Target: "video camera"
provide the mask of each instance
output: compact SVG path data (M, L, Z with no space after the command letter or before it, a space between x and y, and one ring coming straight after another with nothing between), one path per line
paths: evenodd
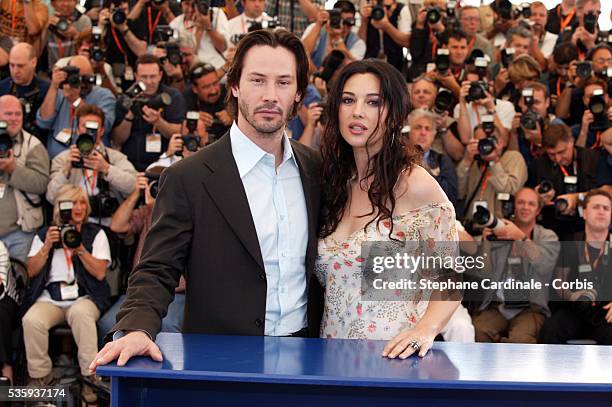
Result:
M135 117L142 117L143 113L141 109L145 106L158 110L164 107L170 106L172 103L172 97L167 93L163 92L150 97L146 97L142 95L146 89L146 85L142 82L136 82L126 90L124 94L119 97L119 102L122 107L127 110L131 110Z

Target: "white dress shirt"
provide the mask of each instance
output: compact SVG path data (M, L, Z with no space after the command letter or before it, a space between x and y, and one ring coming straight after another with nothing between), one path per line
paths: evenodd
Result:
M283 158L281 164L275 168L275 156L264 151L246 136L234 122L230 130L230 136L232 151L246 194L254 223L267 277L267 290L265 324L265 335L278 336L291 334L307 326L306 312L307 306L305 261L308 238L308 218L304 193L296 159L287 136L283 135Z

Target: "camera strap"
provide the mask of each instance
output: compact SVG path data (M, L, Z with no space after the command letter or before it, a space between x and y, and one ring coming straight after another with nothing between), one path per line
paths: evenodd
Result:
M91 191L91 194L88 193L89 196L94 196L94 190L96 183L98 172L94 169L92 175L90 178L87 174L88 169L87 171L84 167L82 170L83 177L84 177L86 193L90 186Z
M483 163L483 167L482 172L483 170L483 175L481 179L482 185L481 183L480 194L480 200L483 200L484 196L484 193L491 175L491 171L489 171L489 167L487 163Z
M565 29L570 23L574 17L576 10L574 9L564 18L562 18L561 11L561 5L559 5L557 10L557 14L560 20L560 28L559 33L563 32Z
M431 52L431 57L434 58L436 57L437 48L438 44L437 43L437 39L433 32L433 31L430 27L429 29L429 39L432 45Z
M485 176L488 171L483 171L476 187L471 194L469 198L465 203L464 207L463 218L465 219L466 216L470 206L475 197L477 193L479 188L478 187L482 182Z
M591 262L589 251L587 246L588 244L585 240L583 248L584 252L584 257L586 261L591 267L593 271L597 269L600 260L604 253L604 250L606 246L607 242L603 242L600 250L598 255L597 256L594 261Z
M153 35L156 28L159 23L162 14L161 10L158 10L158 12L154 22L153 23L151 11L151 6L149 6L148 8L147 6L148 22L148 37L149 39L148 44L151 44L153 39Z
M111 27L111 33L113 37L115 43L117 47L121 53L125 58L127 62L127 58L126 53L121 44L114 28L115 27Z
M67 267L67 281L74 281L74 276L75 274L72 260L73 250L62 247L64 254ZM72 272L73 277L71 280L70 276L70 273Z

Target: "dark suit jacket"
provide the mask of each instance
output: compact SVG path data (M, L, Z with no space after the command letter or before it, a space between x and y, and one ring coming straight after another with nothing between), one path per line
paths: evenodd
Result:
M107 337L117 330L144 330L154 338L161 328L161 320L165 316L181 274L185 274L187 288L183 332L194 333L247 335L264 335L267 285L263 261L247 198L231 149L230 137L228 133L214 144L166 169L160 180L160 187L153 213L152 226L146 237L140 261L130 277L126 299L117 315L117 322ZM317 248L317 227L320 198L320 158L317 152L292 141L292 147L298 163L307 207L309 234L306 257L309 335L318 337L323 301L322 290L313 272Z

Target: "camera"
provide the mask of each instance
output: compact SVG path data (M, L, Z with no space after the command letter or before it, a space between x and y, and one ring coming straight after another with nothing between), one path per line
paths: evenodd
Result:
M506 219L512 219L514 215L515 206L515 200L513 195L508 193L497 193L497 199L501 204L502 215Z
M495 128L494 119L492 115L483 115L482 122L482 128L484 132L487 137L491 137L494 132Z
M97 62L102 62L105 58L105 52L101 47L102 39L101 41L102 33L100 28L96 26L92 28L92 39L93 47L90 54L92 59Z
M72 210L74 205L72 201L67 200L58 202L60 223L57 227L60 233L60 242L54 243L54 249L61 248L64 246L71 249L76 249L81 245L82 241L81 235L76 226L69 223L72 219Z
M540 117L537 112L533 111L533 102L534 104L533 95L533 88L526 88L522 90L522 94L524 101L527 106L528 110L521 116L520 121L521 127L527 130L536 130Z
M151 0L151 3L155 4L154 5L159 7L163 5L166 0Z
M488 87L486 83L482 81L471 81L470 86L468 93L465 98L467 103L469 102L481 100L487 97L486 92Z
M578 192L577 181L577 177L575 176L565 176L564 179L564 188L565 194L577 193Z
M111 17L112 21L115 25L123 25L127 20L127 16L124 10L120 8L115 8L112 13Z
M484 58L485 54L482 50L478 48L474 48L470 53L466 59L465 62L466 65L474 65L477 58Z
M477 57L474 62L476 72L481 79L486 78L488 63L488 62L487 58L483 57Z
M279 25L278 20L275 16L273 19L269 20L264 20L260 22L255 21L250 24L248 30L247 30L249 33L255 31L263 29L274 29L278 27Z
M515 53L515 49L513 48L505 48L501 50L501 61L502 65L504 68L508 68L509 64L513 61Z
M66 84L73 88L80 87L81 81L80 71L78 67L68 65L60 69L67 74L66 79L60 84L60 88Z
M450 64L449 49L438 49L436 55L435 62L436 70L443 75L447 75L446 74L450 68Z
M585 14L583 18L584 20L584 27L589 33L594 34L596 29L597 23L597 14L593 13L594 12L590 12L586 14Z
M203 15L207 15L210 11L211 8L215 8L215 7L219 8L225 6L225 1L223 0L197 0L196 5L196 9L199 13Z
M378 0L376 5L373 6L371 13L371 19L375 21L379 21L383 19L386 13L384 8L380 0Z
M485 157L491 154L495 149L497 145L497 138L493 136L491 136L483 139L479 140L478 145L478 151L481 157Z
M322 65L320 72L315 73L315 76L320 78L328 83L336 71L337 71L344 61L346 55L342 52L337 50L332 50L325 58Z
M172 104L172 97L167 93L163 92L149 98L139 96L131 100L130 109L136 117L142 117L143 113L142 109L145 106L155 110L159 110Z
M169 41L173 38L177 39L176 38L175 30L170 27L171 26L165 25L160 25L155 29L153 37L154 42L158 43L160 42L164 42L164 43Z
M461 25L458 19L456 14L456 10L457 2L455 1L447 1L447 11L446 28L450 31L456 31L461 29Z
M554 187L552 182L548 180L544 180L540 183L539 192L540 194L544 194L552 190L553 190Z
M554 207L557 214L559 214L563 212L568 208L569 204L567 200L563 198L559 198L554 201Z
M593 131L604 131L608 129L609 125L607 114L607 106L605 101L603 89L599 88L594 90L590 98L589 105L588 104L589 109L593 115L593 122L589 125Z
M342 25L341 9L334 8L334 9L327 10L327 11L329 15L329 19L330 27L334 29L340 29Z
M455 103L455 99L454 94L450 91L443 88L439 90L434 102L434 107L433 109L436 114L440 115L446 112L450 112Z
M7 122L3 121L0 121L0 158L7 158L11 149L12 151L13 145L13 141L9 134L7 130L8 126Z
M476 205L474 214L473 215L473 220L474 224L482 228L489 228L494 230L498 228L503 226L503 222L499 221L487 208L481 205Z
M158 46L166 51L166 56L161 60L167 59L170 64L177 66L182 63L182 54L179 43L174 41L170 41L165 43L158 43Z
M501 18L506 20L510 20L513 18L512 11L512 3L508 0L501 0L497 5L497 11Z
M515 14L516 18L518 18L522 17L526 19L530 18L532 13L531 12L531 7L530 3L524 2L517 6L516 12Z
M442 14L440 8L436 7L429 7L427 10L426 15L426 19L427 23L432 25L437 23L441 20L442 16Z
M592 66L590 61L582 61L584 62L579 62L576 67L576 72L577 76L583 79L586 79L590 77L592 73Z
M95 217L102 218L109 217L113 215L119 206L119 201L115 197L111 196L108 190L108 186L105 188L101 188L101 190L98 194L94 196L90 196L90 203L92 210L91 215ZM98 184L101 185L100 178L98 179Z
M133 83L124 93L124 96L131 98L135 98L140 95L140 94L146 90L146 85L141 81Z
M317 103L317 106L323 109L321 115L319 119L319 121L324 127L327 123L327 117L325 113L325 112L327 105L327 100L325 96L322 100Z
M77 136L75 143L80 154L81 158L79 162L73 162L72 165L73 168L83 168L83 158L88 157L94 150L98 131L99 127L99 123L94 121L87 121L85 124L86 132Z
M149 191L152 198L156 199L157 196L159 191L159 184L160 174L158 173L148 172L148 171L144 174L148 181ZM141 197L144 201L144 191L145 190L141 191Z
M197 133L197 125L199 118L199 112L195 111L188 111L186 117L186 126L188 130L188 134L182 136L183 143L186 149L191 152L196 152L200 145L200 137ZM182 151L178 151L174 154L181 157Z
M55 25L55 29L58 33L62 33L62 34L68 29L70 24L68 20L62 17L60 17L58 21Z

